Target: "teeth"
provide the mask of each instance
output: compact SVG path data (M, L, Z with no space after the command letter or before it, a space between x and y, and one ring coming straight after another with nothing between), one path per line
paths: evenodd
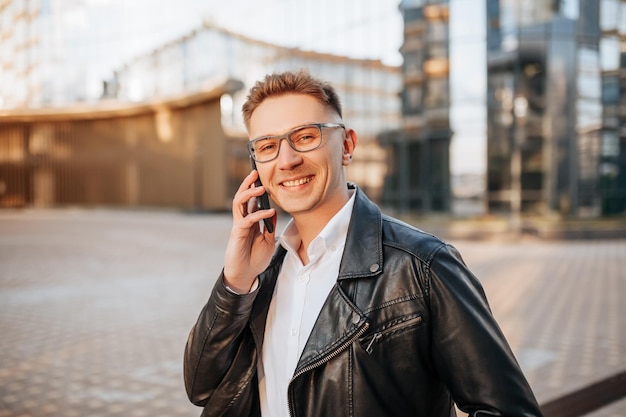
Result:
M305 177L307 178L303 178L296 180L283 182L283 186L289 187L293 187L301 185L307 183L311 180L310 177Z

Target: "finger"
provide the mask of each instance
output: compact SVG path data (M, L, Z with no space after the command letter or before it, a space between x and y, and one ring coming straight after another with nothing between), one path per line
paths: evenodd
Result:
M247 207L246 205L247 212L248 214L257 211L257 198L255 197L251 197L247 202Z
M254 171L250 172L242 181L233 198L233 204L240 204L241 194L244 193L251 188L257 178L258 174Z
M249 233L250 229L254 230L254 235L260 234L260 225L264 219L269 218L276 216L276 212L274 208L266 210L261 210L250 213L245 217L240 218L234 225L233 232L237 235L241 237L246 236L250 237ZM268 231L264 231L264 233Z
M252 187L259 174L255 171L252 171L241 183L233 199L232 211L234 216L239 216L244 217L250 212L255 211L250 209L248 202L251 198L261 196L266 189L262 186Z
M272 208L264 210L259 210L254 213L256 218L257 215L259 220L258 222L259 226L263 225L262 233L266 238L274 235L276 228L276 220L277 214L275 209ZM273 232L269 232L268 225L269 224L272 231Z
M233 215L237 216L239 215L243 217L252 212L256 211L256 198L261 196L265 192L265 188L262 186L257 186L259 187L250 188L240 192L236 194L233 200Z

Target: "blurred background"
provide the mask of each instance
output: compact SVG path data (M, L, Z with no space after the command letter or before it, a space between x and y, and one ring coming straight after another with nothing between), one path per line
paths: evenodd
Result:
M385 210L453 242L484 285L495 315L548 416L626 417L626 302L626 128L626 0L0 0L0 416L192 416L200 411L186 401L182 384L182 354L185 340L220 271L229 228L231 199L248 170L247 137L240 112L247 90L268 72L305 68L336 86L343 102L345 122L359 133L359 145L347 175Z
M521 226L521 218L582 219L623 216L626 211L626 3L622 0L464 0L444 1L408 0L230 1L196 0L164 1L130 0L1 0L0 15L0 207L116 206L163 207L224 210L248 166L240 107L248 88L267 72L304 68L336 85L344 102L346 122L360 133L360 147L348 175L384 207L399 213L443 213L458 216L504 215Z

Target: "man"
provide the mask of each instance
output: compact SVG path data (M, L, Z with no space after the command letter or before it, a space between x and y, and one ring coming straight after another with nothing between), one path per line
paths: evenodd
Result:
M432 236L385 215L355 186L347 183L343 167L350 164L357 142L357 134L343 124L340 102L334 88L302 71L270 75L253 87L242 110L251 141L247 145L257 166L243 181L233 200L233 225L226 251L224 268L187 342L184 367L186 389L192 403L204 407L203 416L360 416L454 416L454 404L473 416L540 416L538 405L506 341L493 318L479 282L466 267L456 249ZM265 192L292 218L275 246L274 234L259 225L265 218L276 224L276 210L268 209L255 210L255 201ZM253 186L259 176L263 186Z

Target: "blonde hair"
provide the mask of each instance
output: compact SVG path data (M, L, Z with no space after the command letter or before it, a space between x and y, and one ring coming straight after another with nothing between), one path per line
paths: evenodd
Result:
M243 116L246 127L249 128L249 124L252 114L261 103L267 98L289 94L301 94L308 95L314 98L324 105L335 111L341 118L342 112L340 100L334 88L328 83L320 80L311 76L307 70L302 69L296 72L291 71L269 74L261 81L257 81L250 90L246 100L242 107Z

